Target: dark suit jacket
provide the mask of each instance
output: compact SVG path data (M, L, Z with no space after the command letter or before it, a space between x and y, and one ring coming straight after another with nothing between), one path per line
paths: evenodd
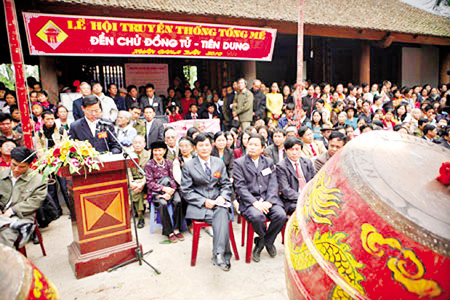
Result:
M184 120L189 120L193 119L193 118L190 112L184 115ZM197 112L197 119L201 118L200 117L200 116Z
M279 150L277 146L274 145L276 144L271 144L273 145L270 145L264 150L264 154L272 159L275 165L279 163ZM283 156L283 158L287 158L286 153L284 153Z
M119 145L111 135L105 130L104 130L97 124L96 134L95 138L92 134L85 118L84 117L72 123L69 130L69 137L74 140L89 141L96 150L100 152L110 152L114 154L121 153L121 149ZM98 139L98 133L103 132L101 131L106 131L107 137L107 138ZM109 126L109 130L114 134L114 128L111 126Z
M261 198L265 201L271 202L273 204L281 204L278 195L278 182L276 176L275 167L271 158L260 156L257 169L251 158L247 155L246 155L234 161L233 175L236 194L240 197L240 210L243 212L254 203L253 202L257 201ZM264 176L261 171L269 169L271 173Z
M234 151L228 148L225 148L223 159L223 161L226 167L228 174L229 177L231 178L233 175L234 155ZM216 147L215 147L212 149L211 156L219 157L219 153Z
M297 202L299 195L299 186L297 174L291 162L288 158L284 158L277 166L276 171L280 192L280 197L283 202ZM315 176L316 172L314 167L310 159L305 158L301 157L300 162L301 169L307 183L310 180Z
M230 201L231 197L231 183L228 177L225 165L221 159L211 156L210 159L212 176L207 176L198 157L194 158L183 165L180 189L181 194L188 204L186 215L186 218L193 219L205 219L205 215L209 210L203 205L207 199L215 200L218 196L222 196L225 200Z
M164 129L163 125L159 120L155 119L154 119L151 127L149 132L147 132L147 123L146 121L145 128L145 133L147 149L150 149L151 142L152 143L156 141L164 141Z
M84 117L84 113L82 110L82 103L83 97L76 99L73 103L72 109L72 113L75 121Z
M156 113L156 115L163 115L164 113L164 106L161 98L155 95L154 98L153 105L152 105ZM146 94L145 96L143 96L139 99L139 103L142 109L143 111L145 107L150 105L149 98Z
M209 114L207 110L206 110L202 112L200 119L209 119ZM220 119L220 118L219 114L215 111L213 113L213 119L216 118L216 119Z
M254 103L253 110L255 114L254 117L256 120L260 119L264 119L265 112L266 108L266 97L263 92L260 91L254 92L252 88L251 91L254 95Z
M306 111L308 119L309 118L311 118L311 114L313 109L314 109L315 102L312 97L309 96L309 95L302 97L302 105L308 107L308 110Z
M125 98L125 102L127 110L129 110L131 106L131 105L136 103L139 104L139 100L137 97L135 100L129 95L128 94Z
M448 142L444 139L442 139L440 145L441 145L446 148L450 149L450 145L449 142Z

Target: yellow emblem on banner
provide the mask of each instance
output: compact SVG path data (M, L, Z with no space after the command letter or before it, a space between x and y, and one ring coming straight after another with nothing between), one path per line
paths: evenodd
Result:
M38 37L46 43L54 50L65 40L68 38L68 35L61 29L52 21L50 20L43 26L37 34Z

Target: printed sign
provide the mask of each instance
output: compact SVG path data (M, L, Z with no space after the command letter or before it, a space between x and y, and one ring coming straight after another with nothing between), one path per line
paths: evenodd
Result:
M35 55L101 56L123 56L169 57L210 58L271 61L277 29L223 25L151 20L102 17L61 15L30 13L23 13L30 54Z

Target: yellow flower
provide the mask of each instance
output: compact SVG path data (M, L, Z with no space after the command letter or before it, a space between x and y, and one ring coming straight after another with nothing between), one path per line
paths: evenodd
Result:
M83 156L88 156L89 154L89 153L88 149L82 149L81 153L82 153Z
M61 155L60 158L63 162L64 161L66 160L66 155Z
M65 141L62 145L62 148L69 148L70 146L70 142L69 141Z
M69 148L67 147L62 147L61 150L61 155L65 155L64 156L68 154L69 150Z

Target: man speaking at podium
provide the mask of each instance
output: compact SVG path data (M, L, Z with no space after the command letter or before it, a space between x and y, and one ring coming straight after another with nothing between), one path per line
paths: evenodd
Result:
M121 153L121 148L114 138L110 135L114 133L113 124L100 118L102 111L98 98L93 95L89 95L82 100L82 109L85 116L71 124L69 135L71 139L83 141L88 140L95 149L101 153L104 152L109 152L113 154ZM106 129L108 128L110 132Z

